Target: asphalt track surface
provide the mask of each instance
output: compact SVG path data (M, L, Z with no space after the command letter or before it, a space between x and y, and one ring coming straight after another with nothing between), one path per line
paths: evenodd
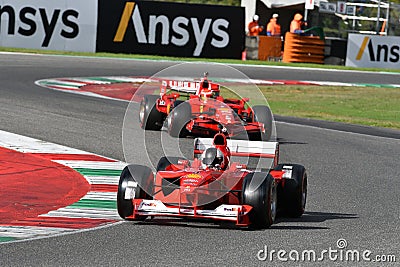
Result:
M281 162L301 163L307 167L309 179L309 190L306 213L299 219L281 219L269 229L260 231L237 230L207 222L186 222L178 220L158 220L141 224L125 222L105 228L42 239L0 244L1 266L190 266L256 266L313 264L346 266L365 265L366 262L331 261L326 254L323 262L280 262L275 252L272 262L257 260L257 253L267 245L269 251L282 249L288 251L315 250L318 258L323 250L338 249L337 240L344 238L347 242L346 249L359 251L370 250L372 259L376 255L395 255L399 263L400 178L399 156L400 144L397 131L389 131L392 138L370 135L377 134L376 129L364 128L358 131L364 134L279 122L276 127L281 145ZM4 130L76 148L124 161L121 133L127 103L49 90L34 85L34 81L45 78L125 75L130 76L140 75L147 76L176 63L109 59L81 58L49 56L0 54L0 128ZM252 78L265 79L288 79L375 83L398 83L399 75L350 72L271 68L243 67L235 66ZM180 140L182 149L190 150L193 140ZM352 130L340 124L332 124L332 128ZM160 134L151 132L145 138L157 138ZM137 128L137 136L142 136L141 129ZM138 156L146 151L137 151ZM152 151L155 155L161 151ZM371 266L381 265L375 262Z

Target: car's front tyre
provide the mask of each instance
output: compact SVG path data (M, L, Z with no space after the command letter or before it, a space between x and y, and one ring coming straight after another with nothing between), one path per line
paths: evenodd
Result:
M150 168L140 165L133 165L133 164L125 167L122 172L120 178L118 186L117 199L117 207L118 213L120 217L126 220L139 220L137 221L145 220L147 216L138 216L134 219L127 218L133 215L133 199L152 199L152 196L154 184L154 176Z

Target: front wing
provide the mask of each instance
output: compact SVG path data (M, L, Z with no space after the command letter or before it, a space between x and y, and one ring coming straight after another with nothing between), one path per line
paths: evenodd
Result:
M223 204L212 210L199 209L198 207L191 207L171 206L165 205L161 200L134 199L133 202L134 206L133 215L127 218L135 219L138 216L162 216L175 217L200 218L234 222L237 226L249 226L251 222L250 221L249 214L252 209L252 207L248 205L235 205Z

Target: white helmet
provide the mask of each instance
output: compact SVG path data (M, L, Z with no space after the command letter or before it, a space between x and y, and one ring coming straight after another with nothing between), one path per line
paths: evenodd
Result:
M257 14L253 16L253 20L256 21L260 20L259 19L259 16Z
M208 167L221 167L222 164L224 160L224 156L221 150L218 149L214 147L209 147L204 152L201 158L203 164Z

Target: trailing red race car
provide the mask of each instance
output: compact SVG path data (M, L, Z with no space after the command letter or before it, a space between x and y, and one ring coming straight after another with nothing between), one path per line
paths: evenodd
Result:
M188 135L192 135L206 137L212 137L217 133L222 131L229 137L240 139L257 140L269 140L272 132L272 114L268 106L258 105L249 108L247 103L249 99L244 98L240 99L225 99L220 94L220 85L209 81L206 74L201 81L187 81L167 80L163 81L160 90L160 95L145 95L140 104L139 119L141 128L151 130L160 130L162 127L166 118L168 117L167 121L169 134L174 137L183 137ZM186 102L179 99L185 93L188 99Z
M300 217L305 209L307 193L307 175L304 167L297 164L278 164L279 147L277 142L252 141L227 139L224 134L217 134L214 139L206 138L195 138L194 161L189 161L183 158L173 157L162 157L159 162L155 176L149 167L138 165L127 165L121 175L118 188L117 201L118 213L124 220L143 221L149 216L164 216L211 219L232 222L238 226L258 228L267 228L273 224L278 211L285 216ZM255 158L259 167L252 170L240 162L244 160L249 161Z

